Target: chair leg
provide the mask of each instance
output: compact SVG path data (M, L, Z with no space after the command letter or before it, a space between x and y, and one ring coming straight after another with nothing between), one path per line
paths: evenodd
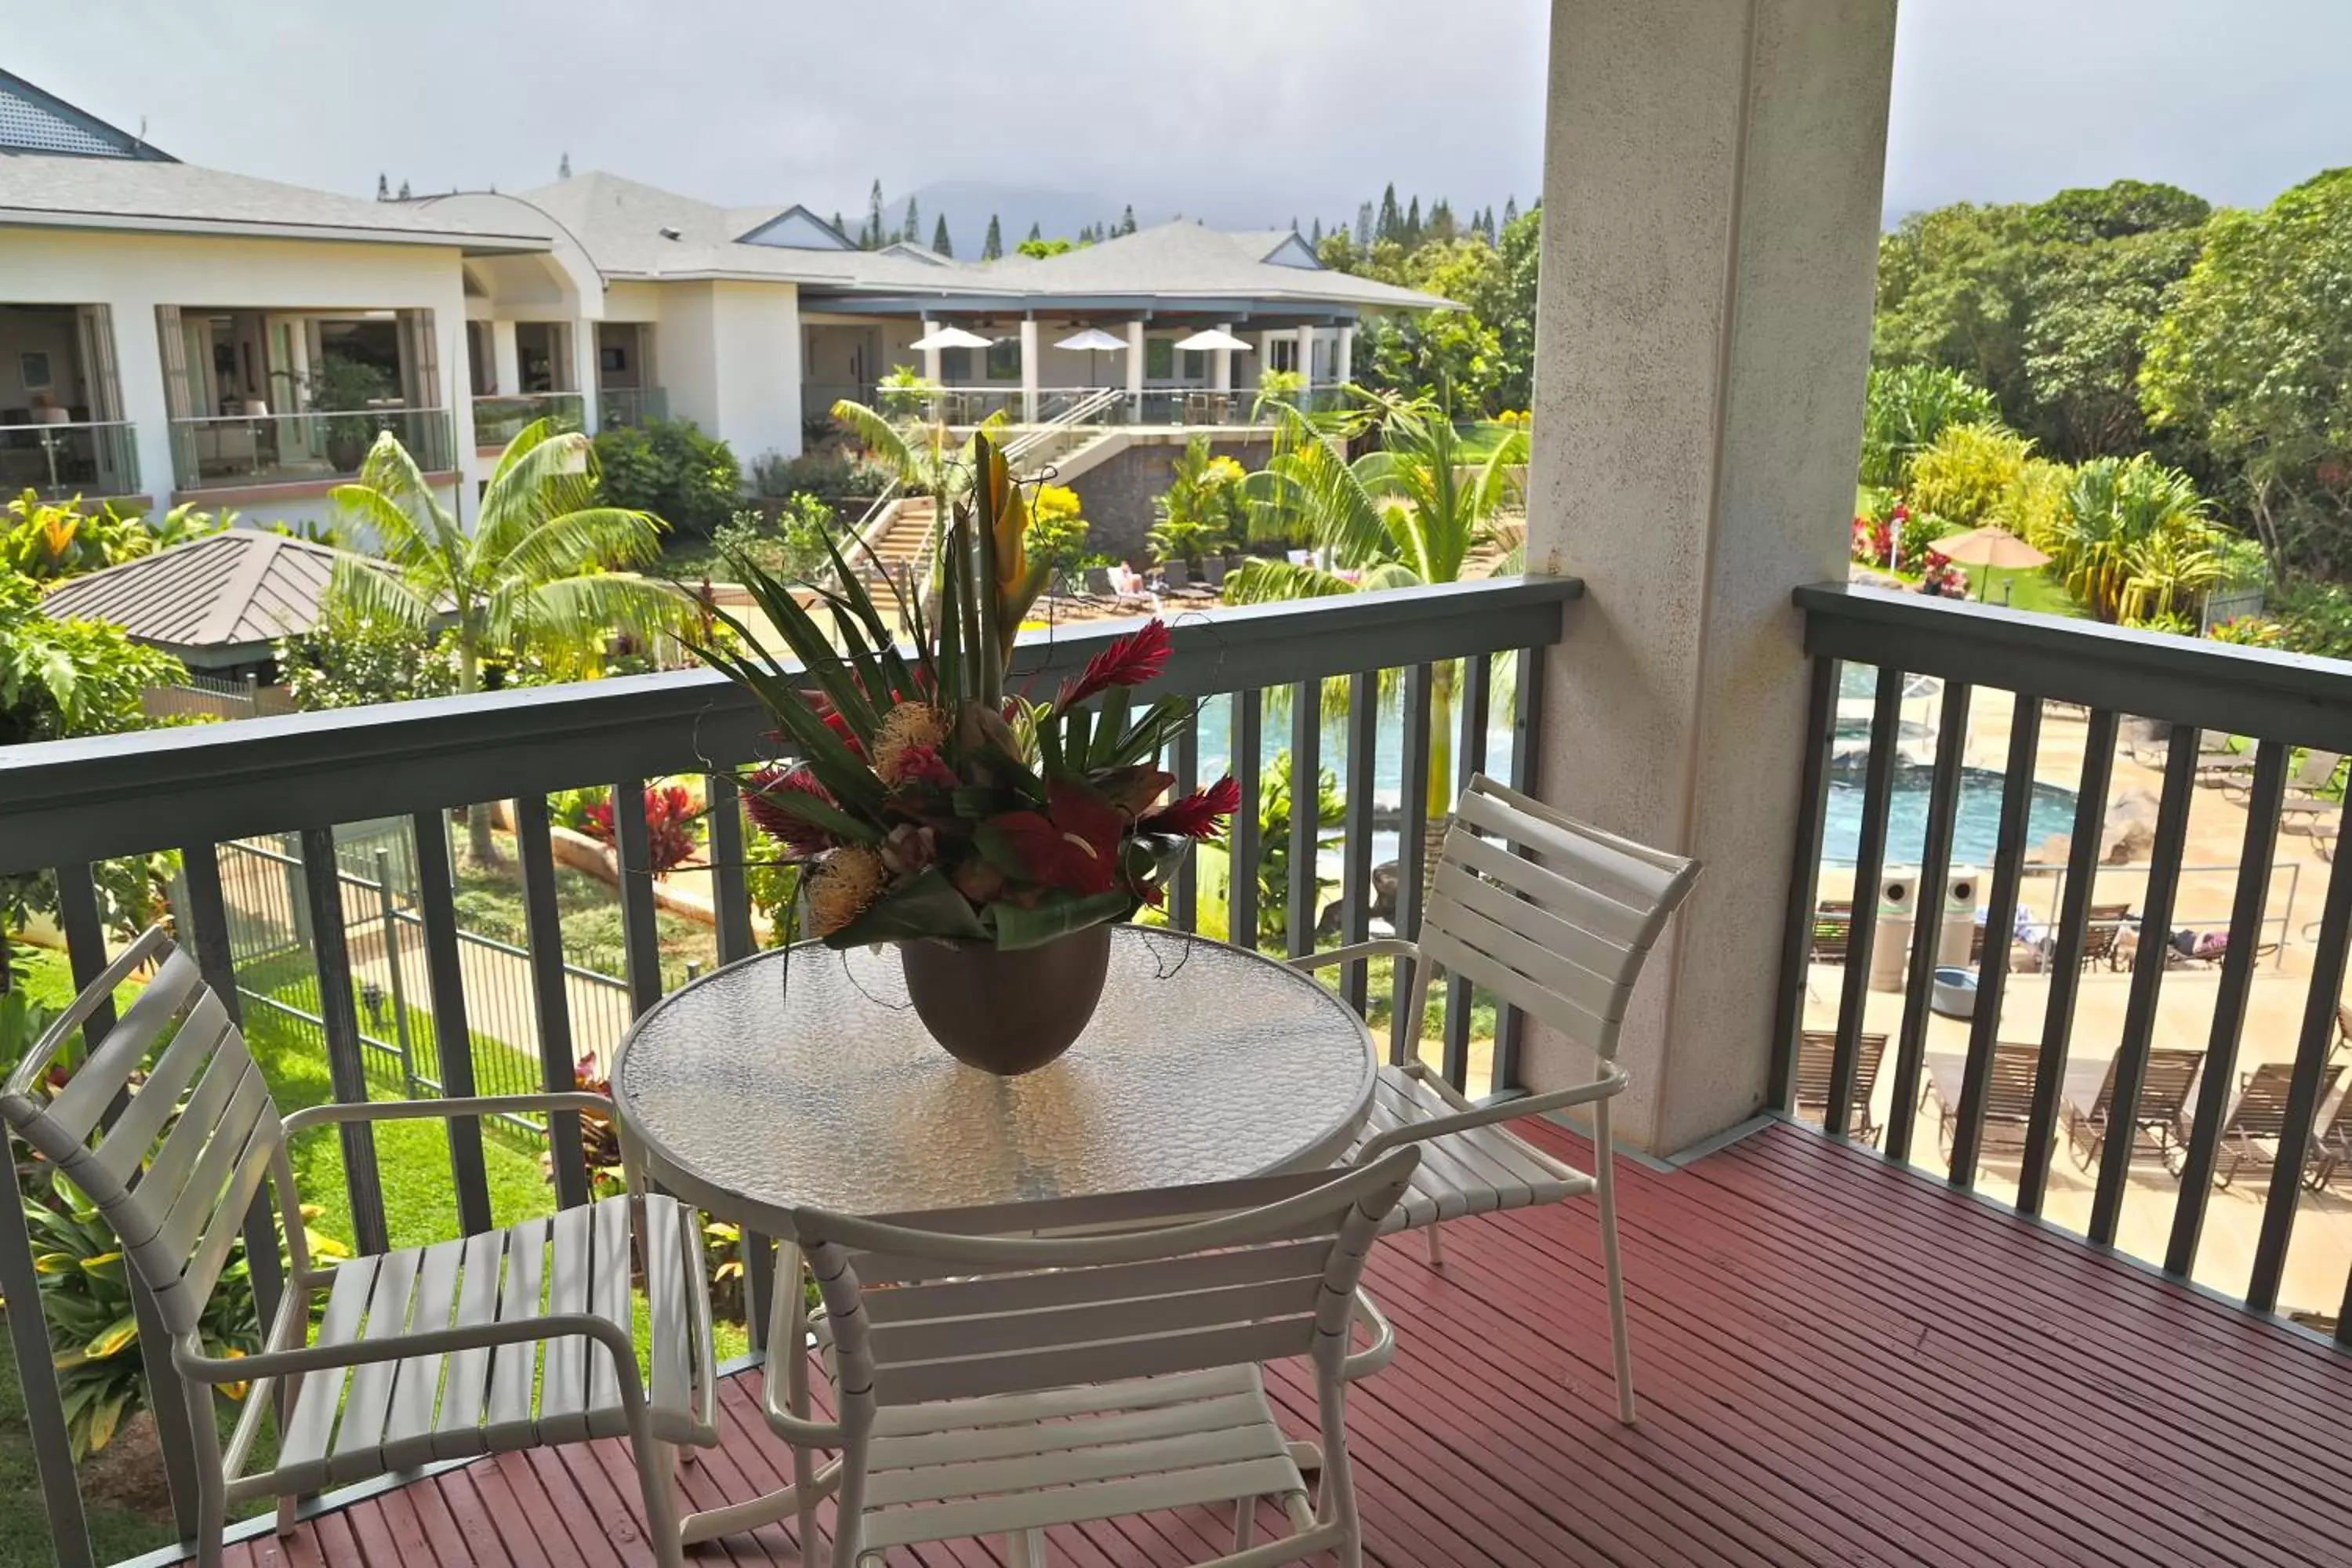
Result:
M1258 1500L1255 1495L1239 1499L1236 1502L1234 1532L1234 1552L1239 1553L1249 1549L1255 1539Z
M1433 1221L1425 1230L1428 1265L1433 1268L1441 1269L1445 1266L1441 1237L1441 1226Z
M201 1568L221 1568L226 1517L226 1479L223 1468L217 1429L214 1424L214 1394L210 1385L186 1382L184 1385L187 1398L198 1486L197 1562Z
M1621 1423L1631 1426L1637 1420L1616 1213L1610 1102L1605 1098L1594 1103L1596 1193L1604 1258L1614 1374Z
M683 1549L681 1529L674 1495L675 1446L653 1440L648 1425L641 1412L632 1425L632 1456L638 1470L649 1544L657 1568L683 1568Z
M1029 1530L1009 1535L1007 1539L1007 1568L1047 1568L1049 1560L1044 1530Z

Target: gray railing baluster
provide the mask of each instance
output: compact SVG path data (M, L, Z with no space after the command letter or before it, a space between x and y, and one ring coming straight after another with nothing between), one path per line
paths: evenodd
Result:
M1314 951L1319 885L1318 857L1320 837L1319 809L1321 681L1304 679L1291 689L1290 797L1287 906L1286 931L1287 956L1297 957Z
M2063 899L2049 965L2050 978L2042 1047L2038 1060L2032 1110L2021 1169L2016 1207L2028 1215L2040 1213L2054 1149L2060 1096L2089 931L2089 913L2095 894L2118 726L2116 712L2101 709L2088 716Z
M1402 806L1394 930L1408 940L1418 937L1425 859L1433 672L1431 665L1422 664L1406 668L1400 781ZM1424 1019L1407 1017L1412 976L1411 961L1397 958L1391 965L1391 1059L1401 1063L1418 1058Z
M1958 797L1968 738L1971 689L1966 683L1946 682L1938 714L1938 733L1929 799L1915 928L1894 1068L1892 1109L1884 1137L1885 1152L1892 1159L1907 1161L1916 1118L1904 1110L1917 1104L1935 972L1940 952L1943 900L1949 876Z
M311 932L321 1023L332 1091L339 1103L362 1103L370 1099L357 1016L332 828L304 828L299 835L301 873ZM362 1254L389 1250L385 1213L372 1126L362 1121L338 1126L347 1191L352 1205L355 1243Z
M1843 1137L1847 1134L1865 1013L1889 813L1892 773L1898 736L1903 671L1890 666L1879 668L1864 784L1864 795L1853 879L1850 927L1824 1126L1830 1135Z
M1233 693L1231 743L1233 774L1239 787L1240 804L1234 818L1228 868L1228 941L1252 951L1258 945L1257 886L1261 822L1262 691L1257 688Z
M1349 677L1349 703L1344 784L1345 817L1343 823L1340 940L1343 946L1367 941L1370 932L1377 732L1378 673L1360 672ZM1367 1004L1368 963L1351 963L1340 966L1339 987L1343 999L1360 1015Z
M716 920L716 953L721 965L751 955L756 949L747 879L745 834L738 785L731 774L714 773L704 776L709 851Z
M418 905L424 930L424 948L441 1096L467 1099L477 1093L470 1026L458 942L446 815L440 809L427 809L411 818L416 849ZM446 1121L459 1223L468 1236L486 1232L493 1226L479 1118L458 1117Z
M1538 795L1539 761L1538 743L1546 649L1539 647L1519 650L1516 655L1516 679L1513 716L1513 743L1509 786L1530 796ZM1518 1052L1525 1020L1519 1011L1496 999L1495 1059L1490 1078L1490 1093L1507 1093L1519 1089Z
M2126 1130L2126 1135L2105 1138L2087 1237L2097 1245L2111 1246L2115 1241L2137 1137L2128 1131L2136 1127L2168 947L2169 928L2181 868L2197 762L2198 731L2191 725L2168 725L2168 752L2125 1021L2117 1047L2107 1127Z
M1958 1185L1972 1185L1980 1143L1990 1066L1999 1034L2032 805L2042 710L2039 698L2021 692L2015 700L1981 959L1950 1163L1950 1179Z
M1457 795L1468 788L1472 779L1485 771L1490 696L1491 658L1475 656L1462 660L1455 766ZM1450 973L1446 981L1443 1064L1444 1076L1456 1089L1466 1092L1473 1004L1472 988L1465 978Z
M1809 660L1808 710L1797 829L1783 931L1773 1050L1768 1091L1770 1104L1785 1112L1793 1109L1797 1055L1801 1038L1817 906L1839 668L1838 660L1819 655ZM1522 681L1530 659L1522 655Z
M575 1053L547 806L544 795L528 792L515 801L518 858L521 876L523 910L543 1088L552 1093L575 1088ZM579 1113L559 1110L547 1118L551 1165L559 1205L569 1207L588 1202L589 1195Z
M1182 856L1177 867L1170 897L1169 924L1174 929L1187 932L1196 931L1199 877L1197 849ZM1175 779L1171 791L1175 798L1189 796L1199 789L1198 713L1192 721L1185 724L1176 737L1172 762Z
M625 780L614 786L612 796L625 972L635 1016L641 1016L659 1001L663 992L656 911L654 899L649 835L645 808L646 785L643 780Z
M58 1568L91 1568L95 1562L45 1314L40 1308L39 1279L22 1203L0 1204L0 1298L21 1305L5 1315L52 1552ZM0 1129L0 1143L8 1148L13 1164L23 1163L13 1135Z
M2307 1149L2319 1108L2322 1076L2338 1034L2338 1009L2346 978L2347 946L2352 946L2352 860L2339 851L2331 869L2310 975L2277 1161L2273 1164L2246 1297L2247 1306L2257 1311L2273 1310L2300 1203L2302 1162L2287 1158L2285 1151ZM2352 841L2344 836L2352 826L2352 798L2337 823L2338 845Z
M2198 1084L2194 1114L2165 1262L2166 1271L2185 1277L2191 1273L2199 1246L2223 1125L2238 1087L2237 1061L2262 932L2285 782L2289 747L2278 740L2262 740L2257 747L2231 914L2205 1060ZM2292 1183L2303 1172L2305 1139L2280 1139L2275 1168Z

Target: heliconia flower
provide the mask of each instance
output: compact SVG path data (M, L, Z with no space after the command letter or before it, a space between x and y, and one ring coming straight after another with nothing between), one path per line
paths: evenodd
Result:
M1003 813L983 822L982 831L993 837L1000 848L988 851L997 859L1010 853L1025 879L1085 896L1109 891L1118 883L1119 853L1127 820L1119 811L1082 784L1059 779L1048 782L1048 810Z
M1223 819L1231 816L1242 803L1237 783L1229 775L1207 788L1139 818L1135 826L1138 834L1160 834L1202 839L1214 838L1223 829Z
M760 770L744 782L742 795L745 810L754 825L801 857L833 847L835 840L824 829L796 816L776 802L775 796L791 791L807 795L827 805L835 804L832 795L807 767L772 764Z
M1065 683L1058 695L1057 705L1065 709L1111 687L1135 687L1154 679L1161 672L1171 653L1171 635L1165 624L1156 617L1137 631L1117 640L1089 661L1079 678Z

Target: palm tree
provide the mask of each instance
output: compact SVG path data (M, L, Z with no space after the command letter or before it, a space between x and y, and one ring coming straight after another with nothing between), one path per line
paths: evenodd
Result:
M1516 490L1513 471L1528 461L1528 435L1524 426L1482 425L1465 431L1438 399L1357 391L1362 406L1319 417L1280 407L1276 452L1263 474L1253 477L1244 497L1254 539L1305 540L1325 554L1331 567L1253 558L1226 582L1228 603L1265 603L1459 581L1474 555L1486 546L1510 543L1496 519ZM1443 662L1433 669L1430 759L1424 797L1433 844L1442 833L1452 799L1454 668ZM1346 455L1350 440L1376 433L1379 446L1351 461Z
M460 692L479 691L486 659L526 648L558 668L584 672L616 631L646 639L687 626L697 605L671 584L608 570L648 564L658 556L664 522L646 512L601 504L597 463L589 437L541 419L510 440L486 488L471 532L437 500L412 456L389 431L378 437L354 481L331 491L341 509L373 531L378 553L392 570L355 555L337 560L325 599L328 611L394 623L425 636L446 618L454 638ZM494 858L488 808L477 805L469 817L469 850L478 863Z

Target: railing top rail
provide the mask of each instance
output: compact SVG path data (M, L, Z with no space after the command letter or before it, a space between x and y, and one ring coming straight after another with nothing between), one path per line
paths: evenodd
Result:
M0 749L0 873L412 812L426 802L455 805L594 782L740 765L771 753L770 721L741 689L712 671L698 669L246 721L231 725L143 731ZM1172 625L1172 653L1157 689L1203 695L1556 643L1566 605L1583 592L1574 578L1496 579L1189 615ZM1137 623L1123 620L1026 635L1014 657L1013 679L1044 692Z
M407 415L446 416L448 409L436 405L386 405L348 409L282 411L267 414L172 416L167 422L173 426L234 425Z
M0 436L38 436L58 431L85 429L126 429L131 427L130 422L123 420L66 420L0 426Z
M1863 585L1827 584L1796 589L1792 600L1805 614L1807 652L2218 731L2352 752L2352 663L2161 634Z

